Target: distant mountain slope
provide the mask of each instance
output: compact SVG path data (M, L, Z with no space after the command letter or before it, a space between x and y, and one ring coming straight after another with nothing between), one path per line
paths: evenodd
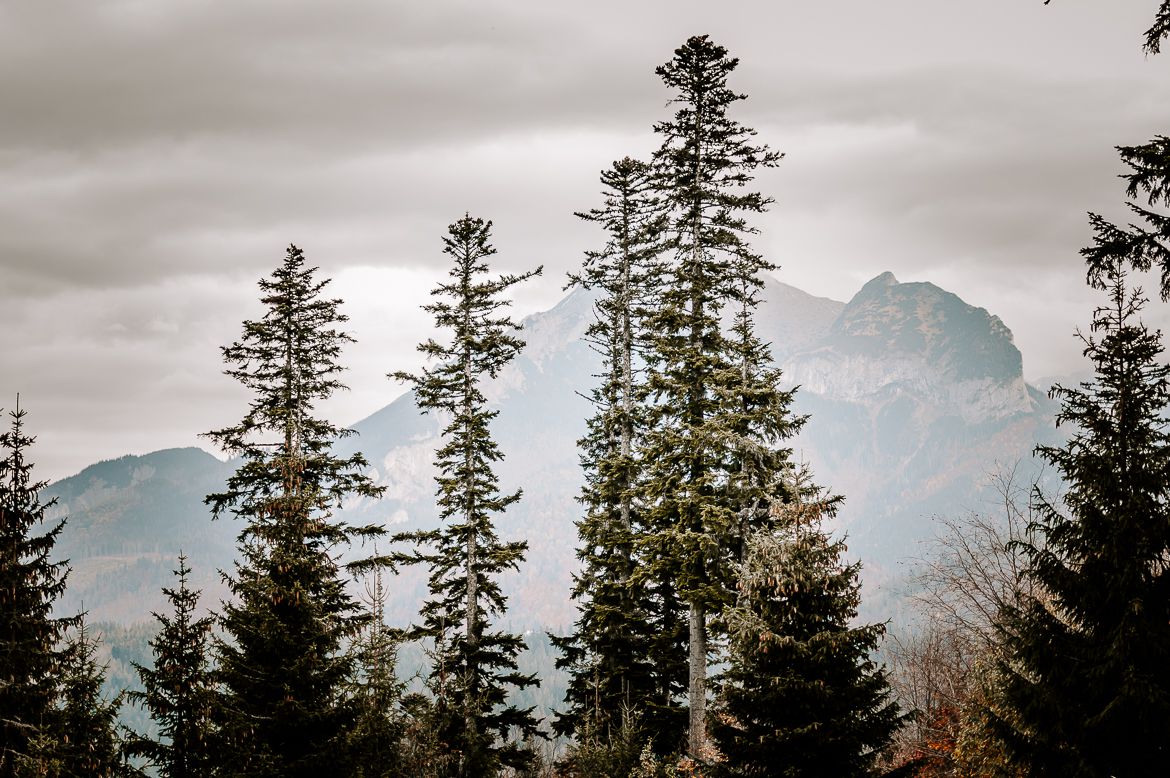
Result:
M757 312L757 327L761 336L770 342L774 359L782 362L791 355L816 347L824 338L843 311L846 304L835 300L814 296L787 284L769 278L766 282L763 297L764 303Z
M981 508L996 461L1009 465L1029 457L1036 442L1052 439L1053 404L1023 381L1021 356L1000 319L929 283L900 283L886 272L866 284L848 303L818 298L771 279L767 282L757 322L789 381L800 386L796 409L812 416L794 447L812 466L819 482L846 496L839 523L849 533L851 554L863 560L870 589L894 578L898 560L918 553L917 542L930 534L930 516ZM509 618L515 625L567 625L574 617L568 593L575 561L577 497L581 481L576 446L591 408L585 399L600 365L596 354L581 338L593 315L591 295L577 289L551 310L524 319L525 350L487 389L499 414L492 427L505 457L498 470L504 489L524 487L524 498L498 521L501 536L529 540L527 562L503 582L512 595ZM231 466L193 448L105 462L51 487L72 519L66 542L76 566L72 593L102 618L134 620L161 601L150 592L167 581L170 561L181 544L204 575L229 564L236 528L228 521L211 524L200 500L219 487ZM341 453L363 450L387 495L380 501L357 500L345 507L350 517L382 521L396 530L435 524L432 456L441 429L436 418L419 414L409 393L353 426L361 434L339 442ZM392 620L411 619L425 590L420 570L395 579ZM884 598L870 598L881 609Z
M190 556L194 570L192 582L214 595L222 591L216 568L231 565L237 529L230 520L212 522L202 500L207 493L220 490L232 467L198 448L180 448L100 462L45 489L44 497L58 499L49 516L68 516L68 521L55 550L58 557L70 559L73 568L62 606L67 612L87 608L93 620L130 622L149 617L150 609L161 606L160 587L173 584L171 572L180 549Z

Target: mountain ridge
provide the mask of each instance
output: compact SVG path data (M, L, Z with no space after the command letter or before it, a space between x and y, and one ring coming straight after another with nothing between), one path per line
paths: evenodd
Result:
M799 384L795 410L812 416L793 447L809 459L819 482L847 496L837 524L849 534L853 557L863 558L869 586L889 586L898 562L929 530L929 515L970 509L987 487L987 470L996 458L1028 459L1035 444L1049 439L1053 405L1023 380L1022 357L1000 319L929 282L901 283L888 271L870 280L848 303L816 297L772 278L766 279L756 325L790 384ZM492 427L505 458L498 467L502 490L524 487L526 496L497 522L503 538L529 540L527 563L503 582L522 621L537 625L564 625L574 618L568 594L574 559L581 478L576 446L591 408L585 398L599 369L598 357L582 338L592 316L592 296L575 289L550 309L524 318L526 349L485 390L499 414ZM133 605L151 601L148 587L170 584L166 550L182 539L197 546L192 563L212 597L223 596L222 585L208 569L229 569L236 526L226 519L212 529L201 500L232 467L198 448L198 476L181 485L146 455L97 464L48 488L47 495L62 497L58 512L73 511L86 543L62 542L76 552L78 593L101 618L132 621ZM388 489L382 501L352 500L342 512L403 530L435 523L432 453L439 439L439 419L419 413L409 392L352 425L359 434L338 442L338 453L365 452L375 479ZM425 583L415 572L398 579L391 618L412 618ZM142 512L168 490L177 504L157 528L169 528L174 537L164 538L143 524ZM128 599L94 587L99 577L135 570L134 595ZM120 545L118 510L141 535L132 545Z

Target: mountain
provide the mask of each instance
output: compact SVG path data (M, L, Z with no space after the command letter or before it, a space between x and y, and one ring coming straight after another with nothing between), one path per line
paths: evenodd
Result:
M863 560L867 585L896 584L898 563L919 553L917 545L931 536L931 517L994 509L996 474L1015 471L1018 486L1040 475L1031 454L1037 444L1056 442L1055 404L1023 380L1022 357L1002 320L930 283L899 283L891 273L883 273L866 284L844 307L816 344L781 361L788 379L801 386L795 405L811 417L798 443L821 480L846 498L840 518L854 556Z
M847 497L837 522L848 535L852 555L863 560L872 611L893 598L899 561L918 553L917 542L931 535L930 516L985 508L996 461L1007 467L1029 459L1036 443L1054 439L1052 403L1024 382L1021 356L1007 327L995 316L930 283L901 283L885 272L868 283L847 303L815 297L772 279L767 282L757 323L789 381L800 386L796 411L812 415L793 447L811 464L819 482ZM575 559L577 502L581 478L575 442L584 432L588 393L600 363L582 336L593 315L593 298L577 289L550 310L524 319L525 351L488 386L487 395L500 413L492 427L506 459L498 467L502 490L524 487L524 498L498 521L504 539L524 538L530 543L526 563L502 582L511 594L509 619L515 626L564 626L575 618L568 594ZM213 592L220 592L212 570L228 566L236 528L228 521L210 523L201 496L218 488L231 466L193 448L104 462L50 487L71 522L64 535L75 567L71 590L100 618L133 621L161 603L156 588L167 583L174 553L183 546ZM353 426L360 434L339 442L340 454L363 450L386 494L380 501L356 500L344 507L352 518L380 520L395 530L434 525L432 454L439 439L439 420L419 413L409 393ZM422 571L409 571L394 579L391 620L410 620L426 588Z
M214 597L224 592L216 568L228 568L235 553L236 527L229 521L211 521L203 502L205 494L221 490L232 466L197 448L180 448L100 462L45 489L44 496L58 501L48 516L69 518L55 548L55 556L70 560L72 568L61 607L68 613L88 609L92 621L133 622L149 618L150 610L163 606L160 588L173 585L172 572L180 549L190 557L194 568L192 583Z

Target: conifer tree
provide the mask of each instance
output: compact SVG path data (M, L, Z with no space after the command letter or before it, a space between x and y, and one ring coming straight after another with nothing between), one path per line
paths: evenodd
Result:
M282 264L259 284L266 311L263 319L245 322L241 340L223 349L228 374L254 393L247 413L237 425L206 434L226 451L242 459L225 492L207 497L215 517L229 513L247 522L239 534L240 556L234 574L224 576L234 599L224 604L221 623L227 635L215 643L223 694L218 707L226 740L223 769L239 774L292 776L347 773L346 739L356 714L345 689L354 665L347 641L367 619L347 590L338 556L352 541L377 536L381 528L349 526L330 515L346 496L376 497L383 491L369 480L367 464L359 453L343 460L332 453L334 441L352 433L314 415L316 404L345 388L338 378L340 347L353 339L337 327L348 320L339 310L340 300L321 297L328 280L318 280L299 249L291 245ZM346 567L354 572L369 566L353 562Z
M136 735L130 738L127 747L128 753L145 758L163 778L195 778L209 774L214 763L213 755L215 747L212 714L215 703L215 691L208 664L209 641L214 619L210 616L196 617L200 591L188 589L189 568L186 555L180 554L178 569L174 571L179 587L162 589L172 608L171 615L154 613L160 629L149 643L154 653L153 667L134 664L144 690L128 692L128 698L147 709L158 728L159 736L155 739Z
M653 714L670 703L672 694L656 694L659 685L650 654L653 603L647 580L634 581L636 535L645 529L635 491L639 478L639 464L635 455L645 424L645 390L640 363L647 302L655 296L653 266L661 224L647 164L627 157L602 172L603 206L577 215L606 229L607 243L604 249L587 253L582 273L571 277L570 284L596 291L595 316L585 335L602 360L602 372L590 395L595 411L587 423L587 435L579 441L585 484L580 499L586 514L578 523L580 571L574 577L573 596L581 613L572 634L552 640L563 653L556 666L569 670L568 709L557 717L556 730L563 735L575 735L578 742L601 741L628 730L627 715L636 710L651 731L667 726Z
M884 631L883 625L852 626L859 602L859 564L844 564L844 541L831 539L820 525L823 517L833 515L840 498L828 497L812 486L803 469L790 477L788 502L773 504L775 527L753 533L747 540L743 561L739 565L737 601L724 614L731 642L729 669L721 676L721 711L713 727L714 738L725 759L720 770L728 776L867 776L904 718L894 703L884 670L870 659Z
M643 545L650 557L647 570L669 575L688 611L688 752L701 756L706 744L707 665L709 656L708 619L729 601L732 585L731 550L740 527L738 511L725 489L734 443L724 392L716 385L734 374L735 363L719 319L727 303L743 301L743 280L753 289L761 283L758 273L773 266L751 250L746 238L755 231L746 221L747 214L763 212L772 200L747 189L757 168L775 166L781 155L753 142L754 132L728 116L729 107L746 96L729 90L726 80L739 62L705 36L690 37L656 73L674 93L678 108L672 120L654 125L663 142L653 159L654 176L668 216L665 248L674 258L665 273L662 298L650 322L649 387L654 396L642 457L650 464L643 487L652 533Z
M97 640L91 637L83 615L74 634L70 635L63 648L57 692L57 706L55 726L56 740L51 747L51 757L62 776L91 776L95 778L111 778L125 774L127 770L117 727L118 712L122 703L122 694L107 700L102 693L107 669L97 663Z
M356 767L355 774L361 778L390 778L403 774L402 741L405 734L405 723L400 707L404 685L396 676L397 636L384 622L387 597L382 570L379 566L367 579L365 600L369 608L370 619L355 644L357 671L353 692L357 708L357 720L350 736L350 747Z
M20 408L18 397L15 411L10 412L11 428L0 435L0 447L5 455L0 460L0 777L16 776L19 765L35 761L42 749L35 744L53 742L55 736L49 727L53 717L56 672L62 657L57 647L65 629L78 619L53 617L53 607L66 587L67 563L51 560L52 549L66 521L58 520L41 533L36 532L53 502L41 502L39 495L46 483L34 481L28 451L36 439L23 432L25 411Z
M392 376L411 383L419 409L447 414L442 446L436 451L437 501L444 527L398 536L431 548L408 559L428 565L430 598L424 603L414 635L434 641L434 664L430 676L439 736L454 761L451 774L461 776L495 775L502 767L523 768L531 758L520 743L537 732L531 709L520 709L505 702L509 690L536 685L536 678L518 672L516 658L523 646L521 636L491 629L489 618L503 614L506 602L496 578L502 571L519 567L528 543L500 541L492 519L520 499L520 491L501 495L492 465L503 457L490 432L490 422L499 412L488 408L482 385L485 379L494 378L524 345L515 334L519 326L499 310L510 304L501 295L510 287L542 271L488 278L487 259L496 253L489 241L492 223L467 215L449 226L443 250L453 262L448 280L431 292L436 300L423 308L434 315L437 327L450 333L448 343L429 339L418 347L432 363L417 374L396 373Z
M997 669L1001 685L995 730L1028 775L1128 776L1149 775L1152 767L1170 762L1170 543L1170 438L1165 427L1170 398L1170 368L1163 362L1161 333L1148 331L1138 318L1145 299L1127 283L1126 265L1134 262L1133 246L1097 220L1096 243L1086 251L1092 284L1109 292L1109 304L1096 310L1084 351L1094 364L1095 377L1074 388L1054 387L1053 393L1063 401L1057 422L1075 427L1071 439L1061 447L1040 447L1037 452L1062 475L1067 489L1059 504L1048 500L1038 489L1034 494L1036 540L1022 544L1034 592L1006 611L1001 623L1004 653Z

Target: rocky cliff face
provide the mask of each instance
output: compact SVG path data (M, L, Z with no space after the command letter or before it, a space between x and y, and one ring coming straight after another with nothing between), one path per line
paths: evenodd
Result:
M888 271L868 282L848 303L818 342L782 361L791 379L809 392L846 401L864 403L877 402L892 392L902 392L973 423L1031 412L1037 409L1022 375L1022 359L1005 324L986 310L967 305L957 296L928 283L899 283Z

